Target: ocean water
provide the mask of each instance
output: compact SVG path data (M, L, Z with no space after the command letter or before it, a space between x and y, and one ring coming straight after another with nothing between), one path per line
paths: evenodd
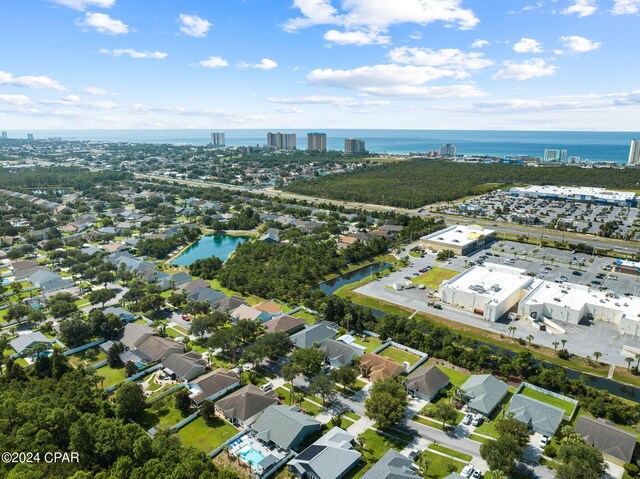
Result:
M426 130L362 130L330 129L281 129L265 130L259 129L235 130L153 130L32 130L36 139L59 137L68 140L90 140L203 145L209 143L211 131L225 132L227 146L244 146L265 145L267 131L278 131L297 134L297 146L301 149L306 149L306 133L317 131L327 133L327 149L343 150L345 138L354 137L365 140L367 149L372 152L401 154L439 149L440 144L451 143L456 145L458 154L502 156L515 155L543 156L545 148L566 149L568 156L578 156L582 159L599 162L606 161L627 163L631 139L640 138L640 132L539 131ZM26 138L28 131L8 131L9 138Z

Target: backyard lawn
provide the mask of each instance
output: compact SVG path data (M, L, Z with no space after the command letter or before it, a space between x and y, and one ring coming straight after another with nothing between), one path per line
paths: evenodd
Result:
M402 363L407 362L411 365L415 364L420 358L420 357L416 355L395 347L389 346L379 353L382 356L384 356L394 360L402 364Z
M442 268L437 267L433 267L430 271L419 276L411 279L411 282L417 285L424 285L428 288L432 289L437 290L443 281L454 277L459 274L459 272Z
M216 418L213 427L207 425L202 417L199 417L179 430L177 434L180 438L185 446L192 446L197 448L208 454L238 433L238 430L222 419Z
M436 367L446 374L449 378L451 383L452 384L458 387L462 386L466 382L470 375L461 371L452 369L442 365L437 365ZM431 360L424 364L427 366L435 365L435 361Z
M364 438L364 445L362 451L363 455L363 459L366 463L354 476L354 478L359 478L370 468L390 449L394 449L397 451L401 451L409 443L402 440L390 438L382 435L375 431L369 429L362 434Z
M366 340L359 338L355 341L355 344L362 346L366 348L366 352L371 352L380 347L383 343L379 338L372 336L365 336Z
M310 325L310 324L314 324L319 318L318 316L310 313L304 310L300 310L292 315L293 317L305 319L306 323Z
M147 430L153 427L160 428L158 427L169 428L178 423L196 411L191 411L186 414L183 413L176 408L174 395L170 395L150 405L140 414L135 418L137 423Z
M119 383L126 379L125 368L123 367L115 369L107 365L100 368L96 370L96 374L105 378L100 384L104 388L109 387Z
M439 454L426 450L421 453L426 455L431 461L425 477L431 479L440 479L450 475L450 468L455 467L454 471L459 473L465 465L465 463L445 457Z
M564 410L566 415L569 416L573 413L574 404L570 403L559 398L554 397L535 390L531 388L525 387L518 393L545 403L559 408Z
M69 361L75 366L83 365L87 366L92 365L107 359L106 354L102 351L97 348L92 348L83 352L74 354L68 357Z

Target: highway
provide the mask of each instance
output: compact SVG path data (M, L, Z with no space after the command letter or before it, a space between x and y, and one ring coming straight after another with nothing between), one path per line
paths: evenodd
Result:
M599 249L608 248L627 254L634 254L640 252L640 244L630 241L599 237L572 232L564 232L531 226L514 224L505 222L455 216L451 215L435 215L425 211L419 211L424 208L410 209L365 203L335 200L308 196L267 188L256 188L213 182L169 178L161 176L133 173L136 177L142 180L162 181L198 187L214 187L234 191L258 194L273 197L303 201L315 204L331 204L369 211L393 211L411 215L426 217L436 216L442 218L448 225L463 224L477 224L497 231L500 239L500 234L525 235L530 237L553 241L565 241L575 243L582 243Z

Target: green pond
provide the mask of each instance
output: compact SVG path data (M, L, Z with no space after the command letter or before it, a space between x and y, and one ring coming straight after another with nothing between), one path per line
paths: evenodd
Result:
M206 235L201 238L182 252L179 256L172 260L170 263L181 266L188 266L197 260L215 256L225 261L237 247L241 244L246 242L251 238L243 236L213 235Z

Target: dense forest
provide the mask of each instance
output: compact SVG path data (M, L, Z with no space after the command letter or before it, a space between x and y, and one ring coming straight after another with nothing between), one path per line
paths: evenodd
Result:
M320 177L314 179L297 181L287 185L284 189L295 193L326 198L388 205L411 208L441 201L449 201L486 191L486 186L525 184L604 187L615 189L640 189L640 169L627 170L610 168L548 167L530 167L497 163L487 164L461 163L446 161L411 160L366 167L349 173Z
M29 463L0 462L0 476L9 479L112 479L116 478L157 479L238 479L233 471L219 469L201 452L193 448L183 447L176 436L161 432L151 439L141 427L118 418L116 408L105 397L105 393L96 387L97 380L95 375L83 369L73 370L61 354L51 358L41 357L29 373L10 360L5 373L0 378L0 447L1 451L40 453L40 460ZM78 452L80 460L71 462L45 462L45 453Z
M133 174L119 171L93 171L77 167L48 167L46 168L38 167L33 169L5 170L0 177L0 188L9 189L15 191L34 188L61 187L73 187L79 189L90 189L100 184L109 184L113 182L119 182L124 180L133 179Z

